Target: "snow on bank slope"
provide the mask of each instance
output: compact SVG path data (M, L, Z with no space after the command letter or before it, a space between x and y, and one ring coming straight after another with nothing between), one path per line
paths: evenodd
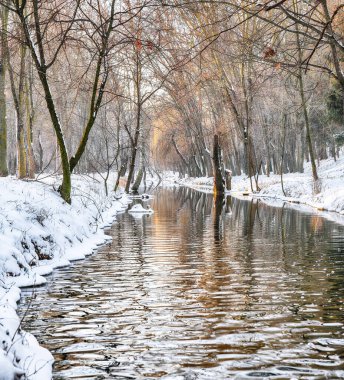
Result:
M304 173L290 173L283 175L284 188L286 195L284 196L282 189L279 175L270 174L270 177L263 175L259 177L259 185L260 189L259 193L253 193L254 197L270 197L293 202L300 202L319 209L336 212L344 215L344 153L336 162L332 159L323 160L319 162L318 171L321 190L319 194L314 194L310 163L306 163ZM208 177L201 178L188 178L177 181L179 184L201 190L211 192L213 184L213 179ZM250 182L248 177L243 175L241 176L234 176L232 180L232 195L246 191L251 192ZM252 179L253 183L253 190L256 191L254 179Z
M45 284L46 280L43 276L52 272L54 268L68 265L71 260L82 259L109 238L102 229L114 221L116 213L127 207L128 199L123 197L119 200L104 195L103 185L74 175L72 205L66 204L54 190L51 185L34 182L25 182L10 178L0 178L0 338L0 380L10 380L24 378L31 380L47 380L51 378L52 355L45 349L39 346L36 340L32 335L21 330L20 321L16 313L17 302L20 298L19 287Z

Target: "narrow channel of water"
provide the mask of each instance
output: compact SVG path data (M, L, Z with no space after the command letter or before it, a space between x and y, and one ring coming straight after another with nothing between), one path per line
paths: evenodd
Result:
M33 333L55 356L54 379L213 379L344 379L344 227L328 221L318 216L299 212L288 207L280 208L269 207L261 203L228 198L222 214L215 216L211 196L186 189L157 189L150 204L155 211L154 215L135 218L127 213L120 215L109 233L113 236L112 244L86 260L55 272L47 286L37 289L32 301L30 291L25 291L20 309L23 314L31 301L24 323L24 329Z

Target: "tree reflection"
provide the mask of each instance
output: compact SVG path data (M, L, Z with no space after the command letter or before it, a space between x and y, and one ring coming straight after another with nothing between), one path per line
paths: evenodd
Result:
M216 194L218 195L214 197L214 224L213 222L214 230L214 242L215 244L221 242L223 238L223 225L221 216L224 208L224 202L225 198L223 194Z

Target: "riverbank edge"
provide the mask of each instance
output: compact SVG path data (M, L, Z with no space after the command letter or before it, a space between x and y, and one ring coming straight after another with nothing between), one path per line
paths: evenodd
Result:
M259 199L270 206L281 207L286 204L301 211L316 213L328 219L344 225L344 149L341 149L335 162L332 158L325 159L318 162L317 168L319 179L317 182L318 193L314 193L314 185L311 166L309 162L304 164L304 173L299 172L283 174L283 188L281 184L281 175L272 173L268 176L264 175L259 175L259 188L257 189L255 181L253 177L250 178L243 174L239 176L233 176L231 182L231 191L227 191L225 195L230 195L237 198L250 199ZM182 186L209 193L213 193L213 177L190 177L180 178L178 173L168 172L164 179L165 186Z
M321 204L308 201L293 197L287 197L278 195L274 195L258 194L260 193L246 190L242 191L234 190L224 192L226 196L230 196L238 199L247 200L257 199L272 207L283 207L287 202L289 206L304 212L311 212L334 222L344 225L344 212L328 209ZM179 185L191 189L210 194L214 193L212 186L202 185L198 185L185 182ZM343 199L343 205L344 203L344 197Z
M1 340L0 351L0 380L8 380L19 379L23 376L29 380L48 380L52 378L53 355L46 349L41 347L33 335L20 329L22 322L17 314L17 308L20 301L21 288L39 286L48 282L44 276L51 274L55 269L71 265L74 261L81 260L94 253L103 245L111 241L111 237L105 234L105 230L115 222L117 214L124 211L130 202L129 198L123 194L119 197L105 196L102 185L91 182L92 189L87 189L91 181L80 178L77 185L73 190L74 199L71 205L66 204L50 184L32 183L9 178L0 178L0 187L5 188L4 195L0 201L1 219L0 243L8 243L0 245L0 259L8 259L6 263L15 256L20 268L20 274L10 275L4 263L0 268L0 336ZM41 225L38 233L43 239L55 229L56 239L51 242L51 252L55 259L39 260L35 267L31 267L27 261L27 256L34 257L33 252L19 252L21 244L24 251L23 241L13 244L18 235L10 236L11 232L16 230L17 225L27 225L27 229L33 231L32 236L38 241L32 220L27 220L27 209L35 208L37 203L42 205L49 204L45 207L39 208L40 212L47 212L50 216L49 226L44 227L44 222L40 221ZM3 221L5 217L9 220L13 228L9 231ZM10 208L14 201L20 212L16 214ZM76 228L69 223L78 218ZM76 239L70 239L77 228ZM25 204L24 211L20 213L21 204ZM69 227L71 231L69 237L65 229ZM35 191L39 194L30 197ZM93 197L90 202L90 193ZM72 212L72 217L68 218Z

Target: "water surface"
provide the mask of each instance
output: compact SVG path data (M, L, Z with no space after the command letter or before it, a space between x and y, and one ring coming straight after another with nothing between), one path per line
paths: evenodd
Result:
M109 232L113 237L113 242L98 253L65 269L56 271L46 287L37 289L33 301L30 292L25 290L21 310L23 314L31 301L24 323L24 329L33 333L42 345L51 350L55 358L54 379L238 379L344 379L344 228L313 214L302 213L286 206L282 208L269 207L257 201L249 201L228 198L224 208L214 208L211 196L186 189L158 189L150 203L155 211L154 215L135 218L127 213L120 216Z

